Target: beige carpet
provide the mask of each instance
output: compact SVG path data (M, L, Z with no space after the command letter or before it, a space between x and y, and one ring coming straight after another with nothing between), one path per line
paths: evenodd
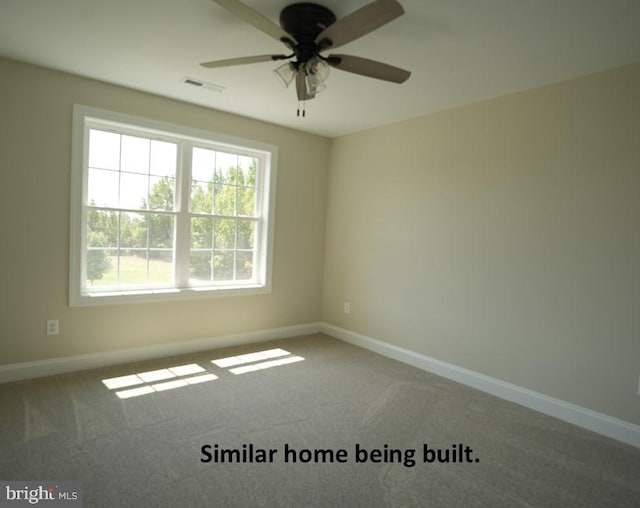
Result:
M0 480L81 480L85 507L361 507L634 507L640 506L640 450L319 334L310 336L10 384L0 385Z

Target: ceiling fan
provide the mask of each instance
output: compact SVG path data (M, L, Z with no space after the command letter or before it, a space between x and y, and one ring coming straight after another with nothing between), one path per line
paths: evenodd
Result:
M367 34L405 13L402 7L396 0L376 0L338 20L332 11L323 6L310 2L295 3L284 8L279 15L280 27L258 12L237 0L213 0L219 5L268 35L284 43L291 52L290 54L271 54L236 58L200 63L203 67L214 68L270 61L288 60L273 71L287 86L295 80L298 101L312 100L317 93L326 87L325 82L330 67L349 72L394 83L402 83L410 77L410 72L384 63L356 56L337 54L321 55L326 51L343 45Z

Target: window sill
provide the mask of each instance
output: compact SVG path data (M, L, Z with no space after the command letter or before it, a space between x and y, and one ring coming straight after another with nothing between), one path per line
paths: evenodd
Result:
M71 296L70 307L105 305L175 301L203 298L242 296L270 293L270 287L263 284L249 284L241 286L211 286L163 289L151 289L122 291L88 292Z

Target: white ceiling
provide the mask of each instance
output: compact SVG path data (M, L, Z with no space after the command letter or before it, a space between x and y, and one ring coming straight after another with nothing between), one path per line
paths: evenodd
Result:
M278 63L261 63L229 68L207 69L198 66L199 62L245 56L287 52L285 46L232 15L210 0L0 0L0 55L306 131L332 137L598 71L640 61L640 0L400 0L406 14L369 34L340 48L337 52L379 60L412 71L410 79L401 86L332 69L327 89L306 105L306 118L296 117L297 101L294 88L285 89L271 73ZM280 10L296 0L244 0L246 4L277 23ZM340 18L366 4L370 0L317 0ZM182 83L185 76L225 87L221 94Z

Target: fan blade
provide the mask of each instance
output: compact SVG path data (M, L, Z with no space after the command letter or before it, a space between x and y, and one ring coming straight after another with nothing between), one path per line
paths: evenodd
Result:
M280 60L288 58L286 55L260 55L258 56L242 57L223 60L206 62L199 64L202 66L208 68L213 68L240 65L263 62Z
M296 88L297 96L299 101L304 101L313 99L316 95L312 95L307 92L306 83L306 77L304 69L302 67L297 71L296 78Z
M212 0L228 11L270 36L285 43L290 47L297 42L294 37L285 31L283 29L261 14L237 0Z
M329 26L319 34L315 41L322 48L330 47L335 48L352 41L374 30L398 17L404 13L402 6L395 0L375 0L341 19Z
M366 76L391 82L398 83L403 83L410 77L411 73L403 69L380 62L360 57L345 55L329 55L326 60L331 66L344 71Z

